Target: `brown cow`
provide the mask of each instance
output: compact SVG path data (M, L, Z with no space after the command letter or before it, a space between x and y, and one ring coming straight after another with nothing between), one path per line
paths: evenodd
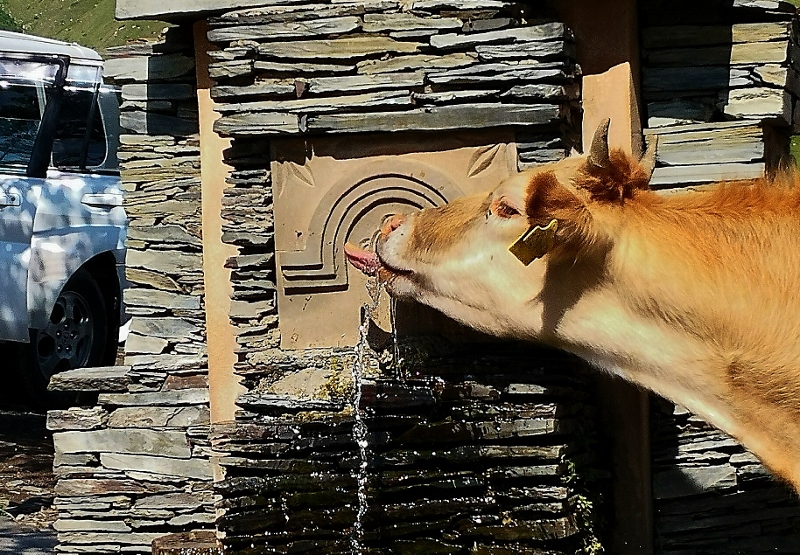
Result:
M448 205L386 220L373 253L348 244L345 249L351 263L366 273L377 274L394 297L419 300L472 327L499 336L538 341L575 353L599 368L630 380L682 405L733 436L761 458L768 467L800 491L800 187L788 179L718 184L703 191L662 195L648 190L650 170L618 149L608 153L607 122L597 130L589 155L577 155L510 177L488 195L459 199Z

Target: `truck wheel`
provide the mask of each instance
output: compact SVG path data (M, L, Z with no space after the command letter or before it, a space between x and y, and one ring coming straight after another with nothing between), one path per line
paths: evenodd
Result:
M31 341L28 347L28 366L26 374L29 392L35 404L49 408L74 404L77 396L72 393L47 391L47 387L51 377L60 372L77 368L113 364L117 337L113 301L107 298L97 281L86 269L80 269L71 278L57 299L46 326L41 329L31 330Z

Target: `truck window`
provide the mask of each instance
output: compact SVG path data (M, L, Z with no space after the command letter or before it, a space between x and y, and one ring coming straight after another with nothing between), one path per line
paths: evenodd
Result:
M6 58L0 55L0 166L8 170L23 172L31 156L35 140L44 110L44 102L47 88L52 86L58 69L57 65L21 59Z
M0 81L0 165L11 169L15 168L24 171L30 158L41 119L41 113L37 88L34 83Z
M94 90L68 84L65 88L63 103L57 125L53 149L53 163L56 168L77 168L81 169L101 165L106 157L106 142L101 113Z
M101 165L106 157L107 143L100 108L98 104L98 92L100 80L100 69L95 66L85 66L76 64L69 67L62 104L56 128L53 149L53 166L64 169L79 169L84 171L89 168Z

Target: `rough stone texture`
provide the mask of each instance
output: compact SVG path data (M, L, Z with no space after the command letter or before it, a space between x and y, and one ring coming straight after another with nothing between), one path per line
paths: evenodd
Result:
M233 167L223 201L224 241L237 246L239 254L228 261L233 281L231 320L237 329L238 359L235 368L249 392L239 397L237 422L218 427L214 449L231 452L224 462L228 478L221 486L223 516L217 526L228 553L315 549L332 553L349 553L357 512L356 447L352 438L349 376L354 359L351 348L282 350L278 319L287 317L286 305L278 314L275 227L273 186L273 155L293 161L293 187L313 186L314 179L302 164L305 156L326 156L320 135L335 141L344 134L371 133L367 150L406 152L421 144L418 133L430 133L431 140L464 129L479 131L498 128L516 141L517 167L561 159L576 141L578 81L570 32L560 23L529 24L543 19L529 12L523 22L518 13L532 8L513 2L414 2L412 6L391 0L367 3L345 2L280 3L213 16L209 36L221 49L214 57L218 81L211 94L220 104L216 130L235 139L225 161ZM481 397L506 416L457 416L468 422L461 427L448 422L446 415L459 401L431 396L429 381L409 384L376 385L365 390L371 410L370 442L392 454L368 472L380 500L364 518L366 554L390 543L405 552L434 553L474 549L476 553L532 553L547 544L553 552L573 552L594 533L564 501L574 492L560 483L567 470L560 460L574 433L570 417L562 420L542 407L559 394L542 387L498 389L477 384L458 393L455 384L447 394ZM497 141L487 140L455 175L475 176L493 160ZM289 155L274 141L297 136L306 146ZM484 518L481 503L491 486L508 491L490 499L493 505ZM564 399L565 411L583 410L566 399L583 398L577 382ZM429 443L441 435L454 438L442 452L431 453ZM420 487L393 499L404 476ZM499 516L505 506L518 520L511 526ZM297 299L312 295L311 289L297 292ZM509 413L519 402L520 419ZM384 397L389 404L376 409Z
M774 480L753 455L746 451L735 441L680 407L663 401L654 404L652 425L653 485L656 540L656 553L666 555L681 553L707 553L711 555L739 553L758 554L794 552L800 543L800 506L793 491Z
M602 476L595 459L597 432L592 422L581 362L569 356L512 345L492 350L439 345L437 355L430 355L431 344L402 343L402 355L415 361L404 368L414 379L373 378L362 383L358 419L349 409L314 407L290 397L243 411L236 423L217 427L212 432L216 448L229 454L221 460L227 479L217 484L225 514L218 522L218 534L226 553L288 552L312 545L332 553L382 553L388 545L399 552L440 553L576 553L598 541L599 492L604 486L589 476ZM360 424L364 425L365 450L361 453L356 439Z
M59 553L151 553L151 541L162 536L212 526L214 517L210 455L200 208L199 144L196 113L194 57L190 30L176 27L158 44L111 48L106 73L122 87L123 103L121 143L119 157L129 219L127 270L129 288L123 296L132 319L124 367L85 369L60 374L51 384L53 388L98 393L97 407L53 411L47 416L58 456L56 460Z
M642 87L648 127L662 138L654 184L660 187L709 182L721 179L750 179L784 163L788 154L786 140L773 140L771 129L778 129L778 135L788 133L791 126L796 132L800 114L796 111L799 86L798 20L794 7L787 3L727 2L716 0L699 5L681 0L677 4L654 0L641 0ZM742 121L741 127L724 120ZM756 138L761 126L767 129Z

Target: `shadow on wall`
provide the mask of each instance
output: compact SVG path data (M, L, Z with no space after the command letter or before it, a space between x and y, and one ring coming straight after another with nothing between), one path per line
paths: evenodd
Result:
M800 506L794 491L775 480L760 463L735 440L710 426L681 407L660 399L652 404L652 422L653 485L655 524L655 553L699 553L718 555L738 553L758 554L777 553L795 553L800 542Z

